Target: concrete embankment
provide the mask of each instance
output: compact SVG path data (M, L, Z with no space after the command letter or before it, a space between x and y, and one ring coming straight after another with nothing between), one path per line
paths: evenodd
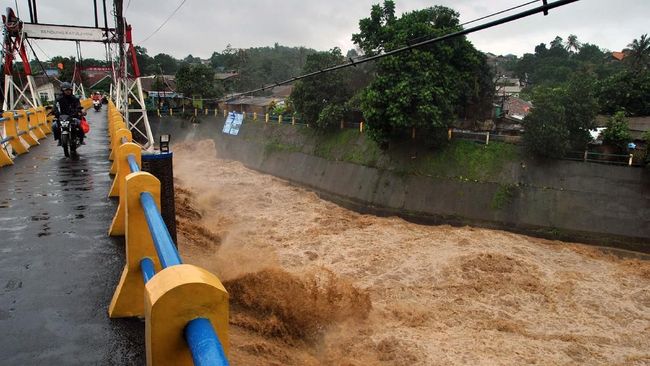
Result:
M246 120L238 137L221 134L223 119L205 117L199 125L165 117L153 122L157 132L171 132L175 140L210 138L214 139L219 157L239 161L249 167L313 189L329 199L359 211L387 215L398 215L414 221L499 228L548 238L579 241L648 253L650 248L650 173L647 169L568 161L537 162L525 160L509 161L503 164L498 173L486 179L464 179L462 174L455 176L410 175L394 168L396 164L380 157L375 167L317 156L318 138L303 128L287 125L279 126Z

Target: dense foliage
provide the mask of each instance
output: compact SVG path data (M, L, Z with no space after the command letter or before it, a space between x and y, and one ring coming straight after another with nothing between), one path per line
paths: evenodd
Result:
M384 146L390 140L410 132L413 127L430 143L437 144L446 133L448 127L458 115L478 117L483 109L491 109L491 99L493 92L492 78L483 54L478 51L463 36L380 59L376 63L376 77L361 94L361 106L371 136ZM368 56L404 46L415 39L434 38L460 29L458 13L446 7L438 6L406 13L399 18L395 17L395 5L393 1L387 0L381 5L373 5L370 17L360 20L360 32L353 35L353 40Z
M298 81L291 95L292 102L304 121L321 130L328 130L338 126L346 113L345 104L352 96L353 91L347 81L350 74L349 68L339 71L327 73ZM319 52L307 56L305 65L301 72L308 73L318 71L331 66L343 63L345 59L338 47L328 52Z
M217 85L214 81L214 69L206 65L198 64L185 64L181 66L176 75L176 80L177 90L187 96L207 98L219 96L219 95L223 94L223 90L219 90Z
M290 47L282 46L276 43L273 47L263 47L244 49L236 49L229 46L221 53L214 52L210 59L210 64L217 70L222 72L231 71L237 72L239 76L232 84L228 84L229 91L242 91L258 88L263 85L287 80L299 74L308 56L316 51L302 47Z
M624 112L617 112L608 120L607 129L603 131L602 135L603 139L603 143L617 147L619 151L623 151L627 148L627 143L632 139L629 131L628 122Z
M565 42L560 36L555 38L548 47L543 43L535 47L535 52L527 54L508 65L513 72L527 86L524 95L532 95L534 88L566 86L573 81L572 77L577 74L582 78L588 78L597 80L591 87L598 100L598 112L610 115L618 111L624 111L629 115L650 115L650 39L645 35L633 40L623 52L623 60L615 59L611 53L591 44L580 44L575 35L570 35Z
M592 92L591 81L574 78L571 83L558 87L540 86L533 91L533 110L524 120L524 143L529 152L535 155L556 158L562 157L570 150L583 150L590 139L589 130L595 127L593 122L597 111L597 104L596 99Z

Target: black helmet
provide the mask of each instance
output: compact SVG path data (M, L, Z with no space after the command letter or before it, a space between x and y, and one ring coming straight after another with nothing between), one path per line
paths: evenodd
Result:
M73 87L71 83L67 82L63 82L60 87L61 91L69 90L73 90Z

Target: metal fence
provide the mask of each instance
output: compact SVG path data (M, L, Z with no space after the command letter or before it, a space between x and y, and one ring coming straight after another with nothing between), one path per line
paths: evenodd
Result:
M571 151L566 154L563 159L568 160L590 162L603 164L620 165L624 165L631 166L636 164L633 164L634 158L634 154L614 154L593 152L585 150L587 151Z

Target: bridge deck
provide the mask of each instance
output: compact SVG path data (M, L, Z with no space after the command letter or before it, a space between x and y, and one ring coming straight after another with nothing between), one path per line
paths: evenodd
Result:
M108 238L107 231L117 204L107 198L110 185L106 124L106 107L101 112L87 111L91 129L86 145L79 148L80 158L75 161L65 158L50 136L26 154L17 158L14 165L0 168L0 360L3 365L112 365L144 365L144 324L137 320L109 320L107 308L124 264L123 239Z

